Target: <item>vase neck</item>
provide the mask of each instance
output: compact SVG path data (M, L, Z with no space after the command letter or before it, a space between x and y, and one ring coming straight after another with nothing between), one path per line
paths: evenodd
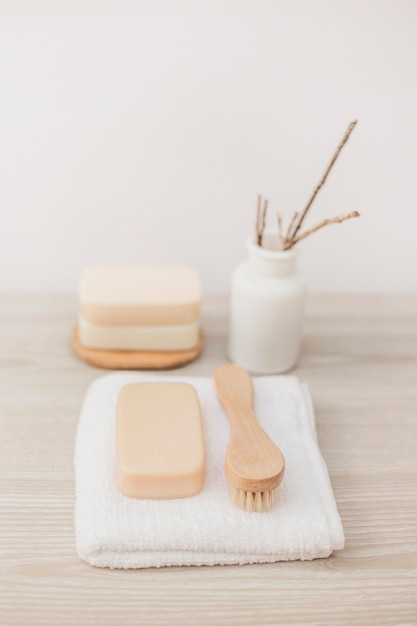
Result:
M296 265L297 251L293 249L283 251L277 249L274 239L270 238L265 238L266 247L261 247L255 243L251 237L247 242L247 248L251 265L256 272L265 276L276 277L282 277L289 276L295 273Z

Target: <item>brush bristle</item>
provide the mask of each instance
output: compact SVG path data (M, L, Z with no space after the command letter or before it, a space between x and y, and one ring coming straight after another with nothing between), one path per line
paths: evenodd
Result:
M237 488L233 485L229 485L229 492L232 503L237 507L249 512L265 512L271 509L275 505L276 499L276 488L268 491L260 492L253 492L247 491Z

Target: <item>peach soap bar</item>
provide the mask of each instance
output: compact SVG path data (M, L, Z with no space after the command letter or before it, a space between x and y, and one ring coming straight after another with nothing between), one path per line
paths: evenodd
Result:
M204 484L205 456L201 411L197 393L192 385L176 382L130 383L121 389L118 399L116 425L116 474L118 487L123 494L132 498L149 499L182 498L193 496L200 492Z
M198 274L190 267L147 267L96 267L85 270L82 275L80 285L80 297L81 317L90 324L120 326L176 325L189 324L198 321L200 312L201 290Z
M197 346L199 340L201 291L200 281L196 271L188 267L147 267L95 267L85 270L81 277L79 293L79 338L82 345L89 348L108 350L132 350L169 351L188 350Z

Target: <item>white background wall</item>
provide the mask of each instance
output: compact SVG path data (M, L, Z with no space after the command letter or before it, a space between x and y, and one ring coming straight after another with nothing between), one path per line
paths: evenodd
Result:
M325 217L358 209L362 218L324 229L300 245L300 259L314 291L417 292L417 2L413 0L193 0L86 0L80 1L0 0L0 291L75 291L81 268L93 264L188 263L200 270L206 292L227 291L232 267L245 256L244 241L253 224L257 193L269 197L273 222L275 209L288 215L304 206L350 121L358 117L358 125L310 214L308 226Z

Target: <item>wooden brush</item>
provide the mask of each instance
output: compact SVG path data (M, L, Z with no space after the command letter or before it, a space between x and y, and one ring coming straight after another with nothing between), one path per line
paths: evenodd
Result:
M214 378L217 395L230 421L231 429L225 460L225 472L230 488L230 496L234 505L247 511L263 512L269 510L275 504L276 490L282 480L284 474L285 464L283 455L258 423L253 410L253 390L251 378L247 371L237 365L227 364L221 366L215 371Z

